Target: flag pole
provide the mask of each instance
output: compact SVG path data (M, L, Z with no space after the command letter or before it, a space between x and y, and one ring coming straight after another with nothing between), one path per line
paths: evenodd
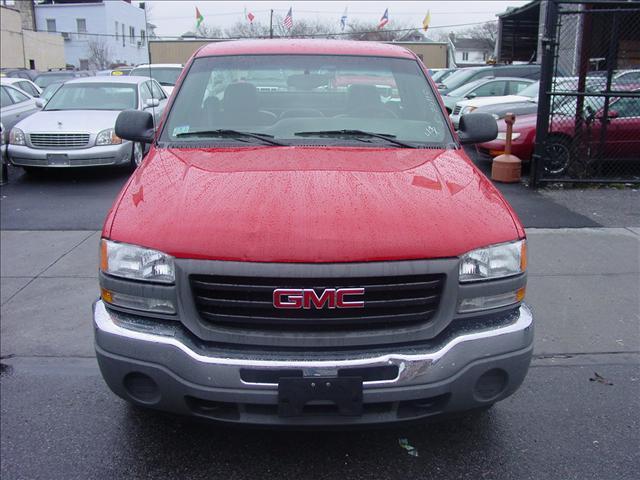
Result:
M272 39L273 37L273 9L271 9L270 12L270 37L268 38Z

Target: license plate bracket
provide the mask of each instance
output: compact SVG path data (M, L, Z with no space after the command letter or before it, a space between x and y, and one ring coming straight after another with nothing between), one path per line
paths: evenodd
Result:
M281 377L278 384L278 414L283 417L303 416L305 404L315 401L327 401L335 404L340 415L349 416L362 416L362 400L363 382L361 377Z
M69 166L70 164L69 158L67 154L47 154L47 162L49 166Z

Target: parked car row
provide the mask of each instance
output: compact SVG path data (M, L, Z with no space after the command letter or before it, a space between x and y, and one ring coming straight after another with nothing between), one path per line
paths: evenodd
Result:
M35 84L29 81L29 86L35 89L34 96L17 87L27 88L26 79L3 77L0 83L2 98L1 113L8 161L30 173L40 172L44 168L74 167L104 165L139 165L145 153L145 146L141 143L124 141L114 134L115 121L121 111L130 109L151 112L155 123L159 121L169 96L166 90L172 87L181 72L167 72L168 66L164 65L159 67L165 86L150 75L157 70L155 65L151 65L133 75L116 75L85 77L58 76L42 90Z

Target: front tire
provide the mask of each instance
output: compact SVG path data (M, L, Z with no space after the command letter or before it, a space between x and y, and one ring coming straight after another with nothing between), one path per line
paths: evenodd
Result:
M144 147L142 143L135 142L132 147L131 162L131 167L134 169L138 168L141 164L143 160L144 156Z
M550 176L559 176L566 172L571 163L572 155L571 149L572 145L571 139L563 136L550 136L545 143L544 173Z

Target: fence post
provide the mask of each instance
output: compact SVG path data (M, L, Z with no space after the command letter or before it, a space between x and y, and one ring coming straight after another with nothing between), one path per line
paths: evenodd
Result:
M544 163L543 152L545 143L548 133L551 97L550 93L552 88L554 69L554 63L557 44L556 34L558 15L558 5L557 0L548 0L546 7L546 12L544 28L544 33L540 43L543 50L542 55L540 80L538 100L538 115L537 120L535 153L532 157L531 166L531 173L530 188L537 188L543 173Z

